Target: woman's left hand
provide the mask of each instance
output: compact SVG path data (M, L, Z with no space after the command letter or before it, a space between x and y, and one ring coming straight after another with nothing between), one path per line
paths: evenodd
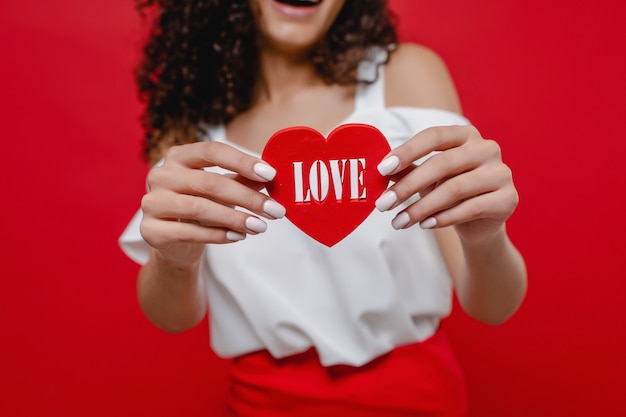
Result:
M426 129L389 153L377 167L381 175L389 175L395 183L376 201L376 207L381 211L392 209L418 193L422 197L400 212L392 221L393 228L404 229L419 223L422 228L454 226L461 239L468 243L478 243L486 241L503 228L505 222L514 211L518 203L518 194L512 180L511 170L502 161L500 148L496 141L484 139L474 126L446 126ZM417 167L416 162L434 151L439 151Z

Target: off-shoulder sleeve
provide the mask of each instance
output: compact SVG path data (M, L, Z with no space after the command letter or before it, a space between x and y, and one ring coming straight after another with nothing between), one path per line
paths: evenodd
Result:
M450 111L431 108L392 107L380 115L380 127L383 132L389 141L392 148L398 146L414 135L426 129L439 126L467 125L471 122L462 115Z
M134 261L142 265L148 262L150 248L143 238L140 232L140 224L143 216L143 212L140 208L133 217L120 237L118 242L123 252Z
M143 238L140 232L140 225L143 218L143 211L139 208L117 241L123 252L131 259L139 264L144 265L149 261L150 247ZM162 159L153 165L153 169L162 166L165 161ZM148 186L146 181L146 191L148 191Z

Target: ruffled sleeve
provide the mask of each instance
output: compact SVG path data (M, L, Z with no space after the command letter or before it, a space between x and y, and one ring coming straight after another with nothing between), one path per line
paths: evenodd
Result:
M141 265L146 264L149 259L150 246L145 242L140 232L140 224L142 220L143 214L142 210L140 208L135 214L120 237L118 242L123 252L131 259Z
M143 238L140 232L140 225L143 218L143 211L138 209L121 235L118 240L118 243L123 252L131 259L137 263L143 265L148 262L150 253L150 247ZM164 160L162 158L152 167L155 168L163 165ZM149 189L146 183L146 191Z
M461 115L450 111L432 108L394 107L390 107L381 116L380 125L392 148L394 148L400 145L410 138L406 135L414 135L428 128L440 126L466 125L470 124L469 120Z

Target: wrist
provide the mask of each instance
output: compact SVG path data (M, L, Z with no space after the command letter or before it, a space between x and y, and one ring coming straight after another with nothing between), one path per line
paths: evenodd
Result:
M191 260L187 257L181 258L175 258L168 256L159 249L152 248L151 253L151 258L154 262L156 267L160 269L176 275L187 274L197 271L202 258L202 254L198 257L192 257Z
M506 236L506 223L501 221L497 221L489 219L481 219L466 223L456 224L454 227L463 245L475 246L477 247L490 245Z
M505 247L508 240L505 223L501 223L498 225L493 225L488 232L484 232L479 235L473 234L469 239L461 233L458 233L460 238L461 243L466 253L470 252L487 253L491 256L495 255L499 250L499 248Z

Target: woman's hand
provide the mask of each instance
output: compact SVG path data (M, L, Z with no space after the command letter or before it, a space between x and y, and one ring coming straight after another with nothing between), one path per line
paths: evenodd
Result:
M163 164L152 169L147 178L149 192L142 199L143 220L141 224L141 235L157 252L160 257L173 265L190 266L200 261L206 243L227 243L242 240L248 235L265 232L267 225L259 216L271 219L279 218L285 215L285 208L259 191L275 176L275 170L263 161L224 144L212 142L200 142L172 147L166 154ZM203 168L217 166L233 172L225 175L203 171ZM236 210L235 206L246 209L258 216Z
M390 153L377 167L382 175L390 175L395 182L376 202L377 209L384 211L396 207L418 193L422 197L399 213L392 221L393 228L403 229L418 223L423 228L454 226L461 239L467 243L485 242L503 228L504 223L518 205L518 195L512 181L511 170L502 161L500 148L495 141L483 139L474 126L447 126L427 129L419 133ZM434 151L440 151L417 167L414 163Z

